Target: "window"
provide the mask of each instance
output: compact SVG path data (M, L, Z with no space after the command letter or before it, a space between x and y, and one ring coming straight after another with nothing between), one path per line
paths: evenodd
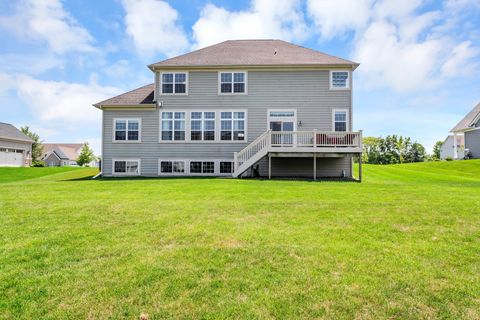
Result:
M190 164L190 173L201 173L206 174L211 173L215 173L215 162L213 161L191 161Z
M196 141L200 140L211 141L215 140L215 112L191 112L191 140Z
M174 140L179 141L185 140L185 112L161 112L161 140L170 141Z
M335 110L334 113L334 131L347 131L347 124L348 120L347 119L347 111L345 110Z
M330 89L348 89L349 87L349 71L331 71L330 74Z
M241 141L245 140L245 112L221 112L221 140L236 140Z
M162 94L187 94L187 73L161 73L161 88Z
M233 162L227 161L221 161L220 164L220 173L229 173L227 174L233 173L233 166L234 168Z
M114 141L140 141L140 119L115 119L114 122L115 129L114 136Z
M246 72L221 72L219 77L220 83L220 88L219 92L223 94L228 93L246 93Z
M140 173L140 160L114 160L114 174L131 175L139 175Z
M163 173L185 173L185 161L161 161L160 164L160 172Z
M270 117L294 117L295 115L295 111L270 111L269 114Z

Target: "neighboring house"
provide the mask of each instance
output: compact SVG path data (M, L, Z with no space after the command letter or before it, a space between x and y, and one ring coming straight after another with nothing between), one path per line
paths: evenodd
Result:
M462 136L464 141L464 145L465 151L469 151L472 155L473 158L480 158L480 103L478 103L452 130L451 131L454 137ZM454 152L453 159L463 158L464 154L463 150L458 149L458 150L454 148Z
M443 142L440 149L440 159L444 160L448 158L453 159L455 158L455 152L460 156L464 154L464 135L449 135ZM454 144L454 138L456 138L456 144Z
M146 176L215 176L314 177L353 178L353 157L361 155L361 132L353 132L352 99L352 72L358 67L357 63L278 40L238 40L228 41L149 65L156 82L93 105L102 110L102 175L107 176L141 175Z
M44 143L43 146L44 155L42 159L46 164L48 166L75 166L77 165L76 161L84 144L62 143Z
M0 122L0 166L12 166L14 167L31 166L31 153L33 140L24 134L18 129L11 124Z

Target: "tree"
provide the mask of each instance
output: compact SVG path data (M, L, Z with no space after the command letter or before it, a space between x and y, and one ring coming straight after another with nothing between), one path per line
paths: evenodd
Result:
M406 155L406 162L421 162L425 161L426 155L425 148L420 143L414 142L408 150L408 151Z
M432 159L435 160L440 160L440 150L443 143L442 141L437 141L434 146L433 149Z
M94 155L93 151L89 146L88 142L86 142L83 146L81 150L80 154L76 162L80 166L88 166L89 163L94 159Z
M41 159L43 155L43 145L39 135L31 131L30 130L28 126L24 126L26 127L21 127L21 131L26 135L33 140L32 147L31 157L32 161L32 166L45 166L45 164Z

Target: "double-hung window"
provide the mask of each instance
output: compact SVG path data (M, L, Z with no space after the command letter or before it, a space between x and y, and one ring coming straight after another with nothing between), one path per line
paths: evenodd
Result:
M232 140L241 141L245 140L245 112L221 112L221 140L225 141Z
M139 175L140 173L140 160L115 160L113 161L114 169L114 174L125 175Z
M219 90L220 94L231 94L246 93L246 82L247 82L246 78L247 76L246 72L220 72L219 78L220 86Z
M347 115L347 111L345 110L334 110L334 130L337 131L347 131L348 123Z
M161 88L162 94L187 94L187 73L161 73Z
M185 173L185 161L161 161L160 164L160 172L163 174L169 174L167 173L176 174Z
M171 140L180 141L185 141L185 112L161 112L161 140L166 141L173 141Z
M211 141L215 140L215 112L191 112L191 125L190 129L191 133L191 137L190 137L192 141L201 141L199 140Z
M114 126L115 130L114 135L114 141L140 141L140 119L114 119Z
M204 174L215 173L215 162L213 161L191 161L190 164L190 173L200 173Z
M349 89L349 85L350 81L349 76L350 78L350 72L346 70L337 71L330 71L330 89Z

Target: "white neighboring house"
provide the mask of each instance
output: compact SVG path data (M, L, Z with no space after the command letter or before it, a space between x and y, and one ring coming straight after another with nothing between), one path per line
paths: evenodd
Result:
M480 103L479 103L461 120L457 124L451 131L454 137L462 137L464 142L464 150L453 149L454 153L452 159L463 159L465 155L464 152L468 150L472 158L480 158Z
M0 166L19 167L31 165L31 152L33 140L24 134L18 129L11 124L0 122Z
M43 145L44 155L42 159L46 164L48 166L78 166L76 161L81 152L81 150L84 145L83 143L44 143ZM98 167L98 162L95 158L93 161L89 163L89 166L94 167Z
M444 160L448 158L452 159L456 159L455 154L455 150L458 157L464 154L465 143L464 142L464 136L463 134L459 134L457 135L449 135L444 141L440 149L440 159ZM454 146L454 137L456 137L456 143Z

